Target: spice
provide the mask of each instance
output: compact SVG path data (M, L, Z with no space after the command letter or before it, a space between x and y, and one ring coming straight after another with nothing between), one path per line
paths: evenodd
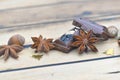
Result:
M119 47L120 45L120 31L118 31L117 40Z
M88 46L93 52L98 52L97 48L92 44L96 42L99 40L95 37L92 37L92 31L91 30L87 33L82 30L80 30L80 36L74 36L74 37L76 41L75 40L72 44L72 46L77 47L79 47L79 53L83 53L83 52L88 50Z
M32 48L37 50L35 50L36 54L38 52L43 52L47 53L48 52L52 49L54 48L54 46L52 42L53 39L51 38L48 39L44 38L44 40L41 34L39 37L31 37L34 43L31 47Z
M118 43L120 47L120 38L118 38Z
M16 44L22 46L23 46L23 45L25 42L25 38L22 36L18 34L15 34L17 35L13 35L10 39L9 38L8 45Z
M113 26L109 26L108 28L108 32L109 32L111 38L115 38L117 36L118 32L118 31L117 27Z
M23 47L15 44L11 45L4 45L0 46L0 56L2 56L3 54L5 62L9 57L10 56L14 58L15 59L19 58L18 57L18 54L17 53L23 50Z

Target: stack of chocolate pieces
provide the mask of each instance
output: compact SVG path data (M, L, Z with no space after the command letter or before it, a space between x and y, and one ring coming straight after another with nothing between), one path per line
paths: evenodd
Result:
M71 45L74 41L74 40L73 36L76 35L80 35L80 30L82 30L86 32L90 31L91 29L93 31L93 35L98 38L98 39L103 41L109 39L111 37L108 32L108 29L104 26L98 24L92 21L82 18L78 18L80 17L76 18L73 20L73 25L75 26L77 27L75 27L66 33L64 34L59 38L54 41L54 46L55 44L56 49L66 53L70 52L73 48L74 49Z

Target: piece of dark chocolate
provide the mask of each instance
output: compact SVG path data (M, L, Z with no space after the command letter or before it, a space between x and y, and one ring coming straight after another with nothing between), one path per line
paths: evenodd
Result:
M64 34L58 39L54 41L54 44L56 49L66 53L70 52L73 48L72 48L71 44L73 41L73 36L76 35L81 35L79 34L80 28L78 27L76 27L72 29L71 30Z
M110 36L108 32L108 29L104 26L98 24L92 21L87 19L81 18L77 17L79 18L75 18L73 21L73 25L76 26L81 27L83 30L88 32L88 31L92 30L94 35L102 40L107 40Z

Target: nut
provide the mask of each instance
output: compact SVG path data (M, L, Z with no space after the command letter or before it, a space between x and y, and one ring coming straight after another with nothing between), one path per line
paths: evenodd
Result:
M8 44L9 45L16 44L22 46L23 46L25 42L25 38L22 36L18 34L15 35L14 35L9 39Z
M111 38L115 38L118 34L118 30L117 27L113 26L109 26L108 28L108 32Z

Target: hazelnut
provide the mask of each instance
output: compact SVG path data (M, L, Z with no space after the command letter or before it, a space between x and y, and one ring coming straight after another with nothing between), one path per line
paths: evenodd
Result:
M118 31L117 27L113 26L109 26L108 28L108 32L111 37L114 38L118 35Z
M8 44L9 45L16 44L22 46L23 46L25 42L25 38L22 36L18 34L15 35L14 35L9 39Z

